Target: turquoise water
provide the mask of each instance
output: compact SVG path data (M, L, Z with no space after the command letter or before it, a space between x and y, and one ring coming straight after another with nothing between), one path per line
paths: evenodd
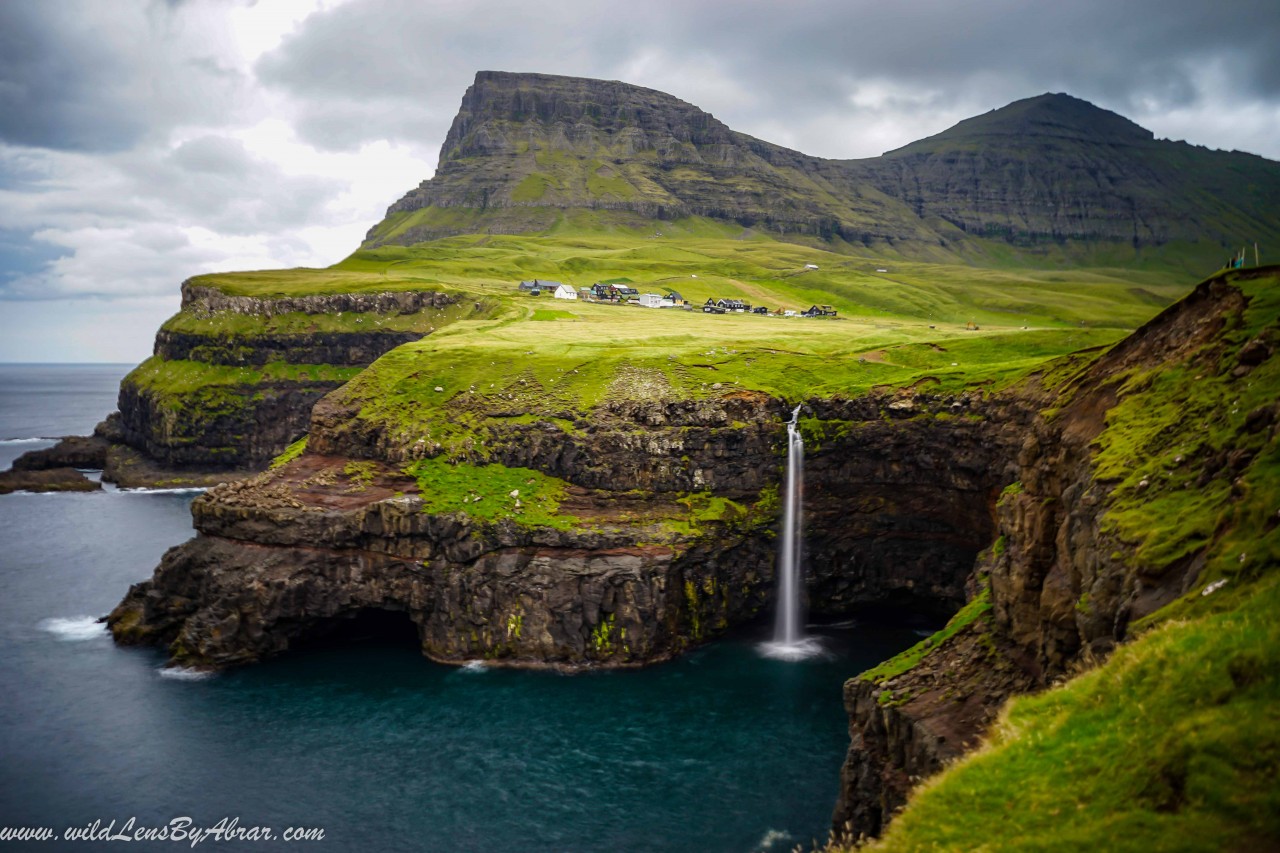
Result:
M770 628L715 643L674 662L638 671L573 674L434 666L397 637L381 636L351 647L318 649L199 681L162 676L158 651L116 648L92 620L111 609L130 584L148 576L166 547L190 537L189 494L105 492L81 495L0 495L0 684L0 825L63 827L136 818L136 826L160 826L181 815L208 826L227 816L246 826L323 827L326 838L301 848L362 851L721 851L781 850L825 836L848 736L840 696L843 679L917 640L915 624L867 624L823 631L831 656L794 663L763 658L755 648ZM300 845L245 843L216 849L299 849ZM98 845L63 842L31 849L90 849Z

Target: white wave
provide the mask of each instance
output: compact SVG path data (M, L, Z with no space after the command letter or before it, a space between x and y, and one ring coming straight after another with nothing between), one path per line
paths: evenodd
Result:
M809 658L824 656L828 654L818 638L810 637L793 642L766 642L760 644L756 647L762 656L773 659L789 661L796 661Z
M210 671L176 666L171 667L161 667L157 671L160 677L166 679L182 681L201 681L212 677L214 673Z
M791 837L789 833L772 829L768 829L761 839L753 849L756 851L769 851L775 849L786 849L785 844L789 841Z
M459 670L463 672L476 673L481 673L486 672L489 668L485 661L481 660L472 660L463 665Z
M0 445L17 445L37 443L56 442L61 440L57 438L47 437L31 437L27 438L14 438L0 439Z
M107 636L107 629L105 623L99 622L99 617L86 616L69 618L51 618L43 620L37 625L39 629L54 635L58 639L65 642L79 642L101 638Z
M206 487L185 487L163 488L129 487L122 487L115 490L119 493L130 494L201 494L209 489Z

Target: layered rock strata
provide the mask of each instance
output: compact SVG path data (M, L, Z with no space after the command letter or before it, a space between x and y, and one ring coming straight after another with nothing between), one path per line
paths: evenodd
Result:
M1117 481L1096 475L1097 441L1108 425L1108 412L1135 390L1124 383L1138 372L1189 368L1231 383L1241 381L1275 350L1275 342L1259 336L1233 354L1223 343L1227 330L1239 327L1249 299L1224 278L1205 283L1050 393L1039 391L1046 413L1029 423L1015 455L1012 480L1017 483L998 500L994 544L982 554L970 583L971 594L990 598L977 617L923 652L920 663L851 680L845 687L845 704L850 717L851 746L842 771L841 794L833 819L835 832L854 838L877 835L906 800L913 786L977 743L1001 705L1010 696L1041 688L1077 668L1100 660L1128 635L1129 626L1192 589L1203 564L1205 545L1170 563L1144 564L1108 521L1108 510L1115 511ZM1253 456L1244 449L1185 459L1180 454L1172 464L1194 466L1202 485L1238 476ZM1279 406L1272 404L1249 413L1242 430L1275 432Z
M365 245L408 244L460 233L527 233L551 228L567 210L607 212L619 222L641 228L646 222L700 216L793 238L798 236L871 247L882 253L919 258L983 257L998 243L1033 258L1052 250L1115 259L1173 243L1202 269L1225 258L1241 234L1279 234L1280 168L1273 161L1239 152L1212 151L1163 139L1114 113L1061 93L1021 100L874 159L830 160L805 155L734 131L710 114L668 94L615 81L483 71L468 89L444 144L436 173L389 208L387 219L369 232Z
M338 429L337 404L316 407L308 453L279 470L212 491L195 501L193 513L200 536L170 553L152 579L135 587L109 620L118 641L167 644L176 662L207 666L236 664L276 655L366 609L403 611L416 623L424 655L443 662L488 659L513 665L624 666L654 662L761 614L773 595L773 551L786 405L764 395L736 395L704 403L617 407L599 413L591 434L572 434L548 424L514 424L490 441L490 464L531 469L564 481L570 490L557 511L572 522L561 528L521 524L518 513L496 521L427 512L417 483L401 472L413 446L390 460L385 435ZM914 601L941 611L959 607L974 557L991 535L993 502L1012 472L1008 463L1028 412L1015 402L904 392L842 401L814 401L809 472L811 605L819 613L843 614L868 603ZM690 518L691 489L710 489L734 504L716 516Z
M431 290L272 297L234 296L187 281L182 288L183 309L179 317L193 320L243 318L249 325L192 332L170 322L156 334L155 355L120 383L118 440L138 455L120 454L114 470L169 470L178 475L259 469L305 432L315 402L387 351L430 333L435 318L458 304L457 297ZM270 332L270 321L281 316L340 318L345 314L367 321L342 330L297 329L290 332ZM405 315L423 319L407 330L376 328L375 320Z

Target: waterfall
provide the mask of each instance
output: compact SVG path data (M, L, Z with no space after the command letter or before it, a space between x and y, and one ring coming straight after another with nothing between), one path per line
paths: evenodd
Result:
M762 645L762 652L768 656L792 660L810 656L821 652L817 639L803 636L802 606L803 588L803 488L804 444L798 423L801 406L797 405L787 426L788 446L782 523L779 537L776 569L777 587L777 606L773 641Z
M802 573L801 569L803 508L802 503L804 447L798 424L800 406L796 406L787 428L788 444L782 526L780 532L776 575L777 579L778 599L774 638L775 644L792 645L801 640L800 612Z

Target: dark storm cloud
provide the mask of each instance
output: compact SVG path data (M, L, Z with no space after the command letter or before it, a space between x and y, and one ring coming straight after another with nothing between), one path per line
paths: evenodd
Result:
M0 3L0 142L55 150L112 151L126 150L148 135L162 134L174 125L202 114L223 117L232 109L245 81L197 48L204 35L195 27L188 27L172 6L160 3L42 2L11 0Z
M340 148L387 136L440 141L462 93L477 69L489 68L618 78L663 89L706 108L739 129L777 128L803 142L807 122L818 132L838 116L854 119L870 107L926 114L947 106L986 109L1046 91L1067 91L1138 118L1152 112L1258 99L1280 103L1280 6L1272 0L1233 0L1224 3L1087 0L1050 4L996 0L895 3L830 0L782 4L768 0L728 3L659 1L625 7L585 2L542 4L515 2L421 4L408 0L359 0L309 18L296 34L258 64L261 79L302 99L302 131L315 143ZM413 110L418 121L369 121L369 99L387 107L382 116Z

